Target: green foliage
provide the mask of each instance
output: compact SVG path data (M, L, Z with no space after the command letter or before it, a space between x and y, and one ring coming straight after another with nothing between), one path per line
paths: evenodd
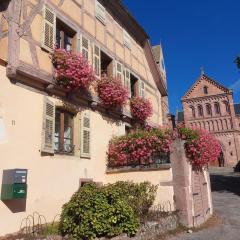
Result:
M98 187L94 184L87 184L82 187L74 194L69 202L64 205L62 210L59 227L59 230L62 235L70 234L73 239L93 239L96 237L106 236L110 237L118 235L122 233L126 233L130 236L135 235L139 227L139 221L135 212L129 203L131 194L126 193L130 191L130 187L125 186L124 191L127 196L123 196L120 188L122 183L117 183L115 188L114 184L101 187ZM153 192L149 184L139 186L139 190L144 191L144 188L146 191ZM146 202L147 206L153 201L151 195ZM132 201L137 202L133 195ZM135 195L140 197L140 194Z
M240 69L240 56L237 56L235 60L235 62L238 68Z
M146 182L138 183L119 181L121 182L116 182L115 184L111 184L107 185L104 187L105 191L110 192L115 196L119 197L125 200L127 203L133 210L136 216L141 219L144 215L148 213L150 207L152 206L155 199L157 188L157 186L150 184L152 183Z
M186 140L187 142L191 142L191 141L199 138L199 131L189 128L183 127L181 128L178 129L178 130L180 134L182 139Z
M45 236L53 235L57 235L58 234L59 224L60 223L57 222L53 223L49 223L44 227L43 234Z

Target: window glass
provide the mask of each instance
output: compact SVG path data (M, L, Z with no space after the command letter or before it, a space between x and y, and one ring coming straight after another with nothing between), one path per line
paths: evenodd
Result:
M73 115L70 113L66 112L62 110L57 109L56 111L55 122L55 150L56 152L65 153L72 153L73 151Z

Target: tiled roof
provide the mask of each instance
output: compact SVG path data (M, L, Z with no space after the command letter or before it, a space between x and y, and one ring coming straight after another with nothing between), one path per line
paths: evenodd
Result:
M240 104L234 104L234 108L235 112L236 115L240 115Z

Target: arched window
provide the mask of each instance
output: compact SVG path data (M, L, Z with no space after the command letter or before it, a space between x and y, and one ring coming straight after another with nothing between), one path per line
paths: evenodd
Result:
M230 113L230 107L228 102L226 101L223 102L225 106L225 109L226 113Z
M218 102L215 102L214 105L215 114L220 114L220 106Z
M208 94L208 87L206 86L203 87L204 94Z
M194 117L195 119L196 113L195 115L195 110L194 106L190 106L191 111L193 119Z
M198 116L202 117L203 115L203 109L201 105L198 105L197 110L198 108Z
M207 115L211 116L212 114L212 109L210 104L206 104L206 109Z

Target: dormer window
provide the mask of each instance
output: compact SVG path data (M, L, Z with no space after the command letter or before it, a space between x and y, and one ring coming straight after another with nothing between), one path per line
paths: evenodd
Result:
M103 24L105 25L106 23L106 11L104 7L97 1L96 0L95 11L95 15L98 20Z
M204 94L208 94L208 87L206 86L203 87Z

